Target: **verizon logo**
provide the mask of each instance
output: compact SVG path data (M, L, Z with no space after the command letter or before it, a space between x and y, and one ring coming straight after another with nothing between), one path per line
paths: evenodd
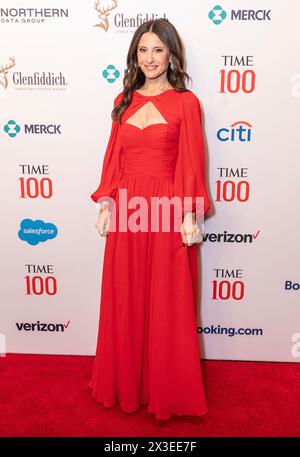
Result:
M211 242L234 243L251 243L257 239L260 233L260 230L257 230L256 233L250 234L252 233L229 233L225 230L224 233L207 233L203 236L203 240L207 242Z
M24 323L24 322L20 323L16 322L16 326L19 331L23 331L32 332L36 331L41 332L63 332L69 327L70 323L70 320L66 323L43 323L39 321L35 322L37 323L27 323L29 322Z

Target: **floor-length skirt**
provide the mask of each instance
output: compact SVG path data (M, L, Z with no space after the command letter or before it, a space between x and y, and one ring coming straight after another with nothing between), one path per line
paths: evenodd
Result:
M197 244L190 247L183 245L180 232L174 230L174 220L171 216L171 231L163 231L161 227L158 231L136 231L121 232L118 228L119 189L116 200L116 230L110 232L107 238L103 262L98 340L92 375L89 386L92 390L92 396L106 407L111 407L118 403L123 410L129 413L134 411L143 405L158 419L167 419L172 415L204 415L207 411L207 407L202 376L196 317L197 285ZM164 195L171 197L174 191L172 179L140 174L125 175L121 179L119 187L127 190L127 200L136 195L142 196L149 202L151 197ZM128 219L134 211L128 208ZM149 203L149 216L152 208Z

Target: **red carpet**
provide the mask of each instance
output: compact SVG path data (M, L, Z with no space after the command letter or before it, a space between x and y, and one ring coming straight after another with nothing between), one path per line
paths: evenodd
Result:
M229 361L202 361L202 367L206 388L209 411L204 417L173 417L167 421L157 421L144 407L131 414L124 413L118 405L109 410L93 400L88 386L94 357L82 356L65 356L9 354L0 358L0 402L1 406L0 419L0 436L33 437L44 436L53 437L108 436L165 436L256 437L260 436L273 437L300 437L300 395L299 391L300 365L295 363L239 362Z

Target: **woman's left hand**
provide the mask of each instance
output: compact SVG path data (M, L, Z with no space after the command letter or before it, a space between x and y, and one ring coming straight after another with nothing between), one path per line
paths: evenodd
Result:
M184 218L184 220L181 226L181 233L182 241L184 245L191 246L195 243L201 243L203 240L202 234L200 229L195 218L195 213L190 212L186 212Z

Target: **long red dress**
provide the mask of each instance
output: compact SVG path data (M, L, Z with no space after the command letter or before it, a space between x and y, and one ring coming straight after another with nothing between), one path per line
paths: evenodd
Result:
M208 410L204 391L196 326L197 272L196 243L190 247L183 245L180 231L118 231L119 218L116 214L117 229L110 232L105 242L101 291L99 329L95 361L89 386L95 399L109 408L118 403L123 410L130 413L143 405L159 419L167 419L172 415L204 415ZM126 189L128 200L137 195L142 196L149 201L152 196L192 196L194 210L196 203L195 196L204 196L204 214L210 206L205 179L205 159L199 98L191 91L181 92L171 89L158 95L146 96L134 91L131 103L123 115L121 124L113 120L109 140L104 159L100 184L91 197L96 203L103 197L114 197L118 214L119 189ZM166 122L151 124L142 129L125 121L148 102L152 102ZM122 92L114 99L114 107L121 101ZM133 212L129 208L128 217Z

